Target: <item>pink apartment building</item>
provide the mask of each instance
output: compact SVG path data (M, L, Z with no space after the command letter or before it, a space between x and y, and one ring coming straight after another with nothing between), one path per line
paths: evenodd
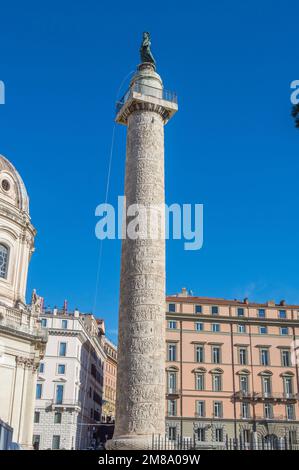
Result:
M243 301L189 296L185 288L180 294L167 297L167 310L166 314L167 328L166 339L167 361L166 365L167 383L166 397L167 401L167 411L166 424L169 438L175 440L178 436L194 438L208 445L213 443L220 447L227 435L232 438L242 436L245 442L260 436L278 440L286 437L297 444L299 423L298 395L299 391L298 358L296 362L296 339L299 347L299 305L288 305L282 300L278 305L271 301L264 304L252 303L247 298Z

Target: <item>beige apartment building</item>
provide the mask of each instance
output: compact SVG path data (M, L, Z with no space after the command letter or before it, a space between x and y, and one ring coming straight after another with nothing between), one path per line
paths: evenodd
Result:
M298 378L298 357L296 361L296 341L299 347L299 305L287 305L283 300L278 304L272 301L262 304L254 303L246 299L242 301L190 296L185 288L180 294L167 297L167 308L166 317L167 325L166 342L167 360L166 364L167 384L166 394L167 404L166 426L169 439L175 439L179 436L194 438L205 446L222 445L227 435L232 438L242 436L245 442L262 436L271 439L281 439L286 437L294 443L299 439Z
M102 417L104 422L109 423L114 422L115 418L115 411L116 389L117 363L117 346L111 342L108 338L105 337L104 342L104 348L106 355L105 367L104 382L104 389L103 408Z

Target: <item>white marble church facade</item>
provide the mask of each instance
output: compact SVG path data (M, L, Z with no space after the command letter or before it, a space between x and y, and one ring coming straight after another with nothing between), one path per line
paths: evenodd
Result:
M12 164L4 157L0 155L0 419L13 428L13 441L19 443L23 449L32 449L33 419L37 371L40 360L43 355L46 343L46 333L40 327L39 318L40 306L40 298L35 295L31 307L27 306L25 301L28 267L31 255L34 249L34 239L36 231L31 223L29 213L29 199L22 179Z

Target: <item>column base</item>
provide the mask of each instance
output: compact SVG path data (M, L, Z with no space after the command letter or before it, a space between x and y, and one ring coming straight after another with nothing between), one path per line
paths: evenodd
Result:
M121 450L119 451L126 450L152 450L153 446L152 436L148 436L129 435L125 436L118 436L106 442L105 447L106 450Z

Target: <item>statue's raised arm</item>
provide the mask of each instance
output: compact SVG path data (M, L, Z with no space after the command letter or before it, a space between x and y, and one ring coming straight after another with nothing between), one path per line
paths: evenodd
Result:
M150 36L149 32L144 32L143 34L143 38L142 43L140 49L140 55L141 61L142 63L146 62L151 63L155 65L155 60L151 52L150 47L151 45Z

